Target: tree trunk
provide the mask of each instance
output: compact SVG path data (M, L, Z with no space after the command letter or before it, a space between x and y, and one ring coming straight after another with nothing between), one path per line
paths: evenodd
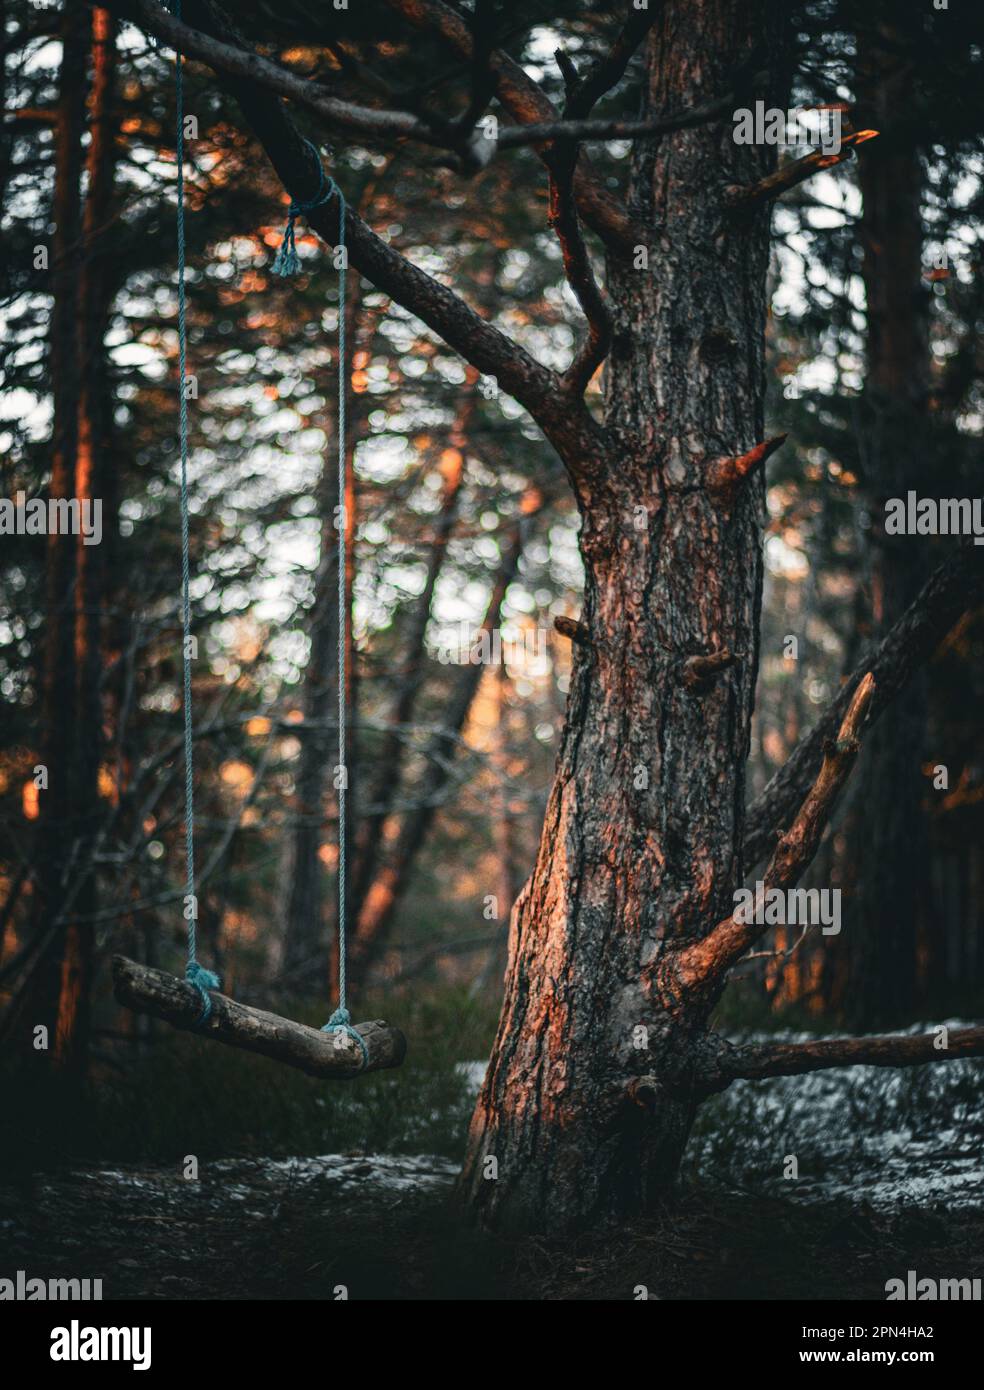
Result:
M46 618L41 697L41 760L49 779L39 798L37 928L44 940L32 989L33 1021L48 1026L52 1056L63 1059L67 1052L59 1033L60 1005L67 976L71 981L76 953L72 929L59 922L69 866L75 857L77 827L73 789L75 765L75 725L72 717L75 701L74 599L76 537L50 533L46 553ZM51 244L52 308L50 327L50 365L53 413L49 499L70 499L75 495L78 440L79 356L78 344L79 288L82 230L80 188L86 88L86 57L89 17L86 9L67 4L61 26L62 54L56 128L55 181L52 213L55 226Z
M513 912L504 1008L486 1079L473 1119L461 1188L485 1221L508 1227L535 1225L557 1231L640 1213L673 1183L697 1103L688 1078L714 998L683 1004L659 971L664 943L695 939L731 911L741 872L745 769L755 681L761 592L764 486L760 470L730 497L706 488L707 464L743 454L763 438L764 350L769 213L760 209L729 217L719 197L725 184L749 184L772 170L774 148L734 144L730 122L717 122L642 144L634 154L629 207L650 228L652 273L613 256L607 271L615 329L607 379L607 423L614 441L608 465L579 487L585 639L576 643L567 721L536 864ZM647 115L688 108L728 90L737 64L752 57L774 72L781 13L769 0L709 0L697 7L670 0L657 19L647 47ZM708 682L692 686L682 679L685 658L726 648L739 659ZM658 1079L627 1098L626 1081L644 1073ZM785 103L773 82L769 104Z
M434 596L447 554L457 516L463 481L468 428L475 411L475 388L478 374L470 367L466 374L467 393L450 431L440 510L435 523L424 588L413 604L406 641L402 679L390 712L390 726L373 761L376 771L365 801L372 814L364 814L359 827L352 899L354 918L357 922L375 877L382 848L384 826L401 785L406 748L406 725L411 721L428 666L425 640Z
M398 907L410 883L413 867L439 809L458 750L458 739L464 730L485 669L482 664L469 662L458 675L443 721L443 728L432 736L426 753L427 765L414 789L420 805L403 816L395 845L370 885L362 903L350 949L350 976L361 983L383 950ZM518 570L524 539L522 521L516 523L500 564L479 633L490 635L497 628L505 596Z
M95 870L92 861L101 818L99 771L104 741L102 700L100 687L103 659L102 623L105 583L105 551L103 545L87 545L81 535L76 542L75 616L75 780L72 811L79 824L77 871L83 880L73 906L73 919L67 926L58 1010L57 1059L83 1071L87 1058L95 940L91 917L97 906ZM110 213L115 167L115 124L112 106L115 75L116 25L108 11L98 8L92 11L93 78L90 105L90 141L87 159L88 188L83 223L83 257L80 281L80 354L78 428L75 492L82 506L98 501L103 508L103 533L115 523L104 508L112 415L112 405L104 342L113 294L113 279L107 259L106 226Z
M862 197L863 275L867 299L866 452L865 486L872 515L869 562L876 636L881 636L900 617L927 579L926 549L913 538L884 535L884 501L916 487L925 453L918 440L925 406L929 354L924 292L921 286L923 176L920 155L909 134L894 139L889 132L858 165ZM852 803L858 808L847 833L857 880L844 926L849 968L843 1015L852 1026L867 1028L908 1021L918 993L917 933L928 894L928 828L923 803L925 785L920 766L927 720L926 677L921 673L873 730L859 765ZM881 7L889 19L859 38L859 123L884 130L913 99L912 74L906 55L906 35L891 24L892 5Z
M335 515L338 499L337 414L325 453L319 489L319 512L322 519L321 551L309 621L310 652L304 680L303 708L305 723L311 726L303 734L296 788L296 820L290 859L290 889L286 913L283 968L292 979L302 980L325 950L326 934L323 885L325 871L321 861L326 794L337 748L336 738L324 725L333 719L337 694L337 653L338 631L337 587L339 552ZM349 781L349 811L354 813L355 709L355 652L352 633L352 594L357 513L354 461L358 425L350 376L347 380L345 459L346 563L346 700L348 716L345 758ZM354 345L360 309L359 276L349 274L346 301L346 340Z
M510 794L511 769L509 727L509 699L510 683L507 669L503 664L497 672L495 693L496 721L493 733L492 773L497 782L492 798L491 812L497 876L496 909L493 928L493 937L486 962L471 987L476 994L490 979L500 983L504 974L506 941L505 928L522 882L518 871L523 858L515 826Z

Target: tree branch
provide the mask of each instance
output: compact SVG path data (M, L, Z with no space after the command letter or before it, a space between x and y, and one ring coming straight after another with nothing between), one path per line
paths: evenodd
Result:
M573 146L570 153L558 150L550 158L549 222L558 239L566 278L587 319L587 333L584 341L578 348L561 380L567 391L577 398L582 397L589 382L608 352L611 340L612 322L608 303L595 278L578 219L574 189L577 147Z
M508 127L500 132L497 143L499 148L508 149L539 143L570 141L582 142L644 139L701 125L727 114L734 108L735 97L732 91L721 98L665 116L633 120L617 117L598 117L583 119L560 119Z
M634 247L647 241L646 229L630 217L621 201L612 196L587 162L581 159L574 176L574 191L580 213L588 224L611 249L630 255ZM496 96L519 126L556 122L557 114L553 104L517 62L501 49L493 49L489 55L488 65ZM415 28L438 34L460 58L470 62L473 54L472 36L464 19L441 0L385 0L389 7ZM542 159L550 148L538 150ZM504 132L502 139L504 144L510 132Z
M705 476L705 484L708 490L727 500L732 498L743 481L758 467L762 465L787 439L787 434L781 434L755 445L750 451L738 457L714 460L708 467Z
M865 130L842 136L840 152L828 154L819 149L801 159L788 162L773 173L752 185L728 185L724 191L725 202L732 208L746 207L777 198L783 193L822 170L834 167L852 157L854 148L869 140L878 137L879 131Z
M734 914L721 922L702 940L674 954L673 963L678 979L687 988L721 977L767 929L767 924L753 919L763 915L757 910L770 890L785 890L796 882L813 859L831 812L856 760L860 745L860 734L876 685L869 672L856 689L840 727L836 742L827 744L819 774L790 830L782 835L764 876L754 912L745 912L741 921Z
M826 741L833 737L863 676L870 671L876 686L869 709L869 720L873 722L907 685L916 671L930 658L959 617L979 599L984 588L984 550L966 543L932 574L923 589L873 653L867 654L853 671L834 700L747 810L743 854L746 870L762 860L768 853L776 828L787 821L819 770Z
M984 1027L972 1027L949 1032L944 1048L937 1033L912 1036L891 1035L819 1040L790 1044L734 1045L719 1037L708 1039L717 1052L709 1050L697 1074L698 1090L705 1095L723 1090L736 1079L758 1080L773 1076L796 1075L818 1070L858 1065L896 1068L984 1055Z
M191 57L207 63L213 70L245 78L303 106L336 128L365 137L369 141L412 140L456 155L469 170L489 161L475 158L476 145L465 120L448 122L431 113L415 114L409 110L367 107L332 96L321 83L300 76L280 64L251 51L225 44L178 20L156 0L107 0L107 7ZM627 140L646 138L701 124L731 111L736 96L731 92L713 102L664 117L632 121L619 117L574 120L546 119L527 122L501 130L497 140L489 148L512 149L563 140L590 141ZM365 83L397 101L402 94L389 89L382 79L335 42L328 46L341 63ZM627 249L644 238L644 228L629 221L623 209L623 242ZM9 118L50 124L51 112L30 109ZM595 180L597 198L615 206L617 201ZM545 114L554 108L544 97L537 108Z
M735 663L737 656L727 649L721 648L708 653L692 655L684 659L681 668L681 679L687 688L697 692L705 691L712 685L716 677Z
M550 177L549 221L559 241L566 277L587 319L588 329L585 341L576 352L563 378L564 385L580 398L607 353L611 342L612 322L607 301L596 281L579 225L574 181L580 154L578 144L565 141L545 155ZM584 78L578 80L573 63L559 50L556 56L564 74L568 90L563 120L588 116L598 100L621 79L632 56L655 20L655 12L637 11L630 16L612 47Z
M345 237L350 263L375 285L422 320L479 371L493 376L533 416L574 476L600 463L603 432L583 405L573 409L570 397L561 390L561 379L468 306L463 299L425 273L377 237L350 205L346 207ZM244 78L226 73L222 81L237 101L284 187L299 201L312 201L319 193L321 174L285 107L272 93ZM206 32L220 36L226 48L239 41L206 0L190 0L186 7ZM305 215L307 222L331 245L338 241L338 198L334 198Z
M464 135L470 136L476 122L484 110L494 92L494 79L489 68L489 57L494 47L495 27L494 5L491 0L476 0L471 26L473 38L472 67L471 81L472 87L469 104L458 124Z
M587 74L571 86L565 106L564 119L588 116L598 101L622 79L629 63L655 21L657 8L655 3L652 9L632 10L615 41L605 56L596 62Z
M302 77L246 48L231 44L199 30L176 18L156 0L108 0L108 7L124 14L137 16L141 26L187 56L204 62L215 71L246 81L293 100L339 129L376 139L414 139L427 145L443 149L457 149L449 127L440 122L425 121L407 112L364 107L331 96L321 84Z
M590 647L594 645L589 629L581 622L565 615L559 615L554 617L554 626L557 632L571 641L583 646Z

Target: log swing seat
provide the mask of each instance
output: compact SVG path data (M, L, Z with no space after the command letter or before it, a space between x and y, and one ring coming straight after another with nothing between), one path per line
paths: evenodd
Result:
M399 1067L405 1057L406 1041L401 1031L380 1020L353 1025L346 1004L346 810L344 776L338 791L338 1007L321 1030L242 1004L218 992L220 979L197 960L197 900L195 895L192 713L189 518L187 476L188 444L184 195L183 168L183 56L176 55L177 252L180 403L180 491L182 572L183 684L186 845L187 849L184 915L187 921L187 962L184 980L120 956L113 958L114 995L121 1004L234 1047L264 1055L324 1079L347 1079L365 1072ZM295 218L336 196L339 204L338 277L338 544L338 700L339 764L344 764L346 712L345 472L346 355L345 350L345 199L333 180L325 175L318 150L307 141L321 175L318 195L306 204L291 200L283 240L272 270L283 277L295 274L299 267L294 235Z
M116 955L113 960L114 993L120 1003L136 1011L153 1015L180 1029L194 1030L213 1040L270 1057L315 1076L330 1079L348 1079L366 1071L397 1068L405 1057L406 1041L401 1031L382 1021L355 1024L352 1030L364 1043L365 1055L353 1036L336 1028L319 1030L243 1004L215 991L210 993L211 1010L202 1022L202 1000L197 986L167 973Z

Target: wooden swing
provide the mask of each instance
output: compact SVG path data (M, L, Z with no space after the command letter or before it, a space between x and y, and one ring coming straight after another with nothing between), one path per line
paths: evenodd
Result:
M188 955L185 980L118 955L113 960L114 995L122 1005L234 1047L268 1056L320 1078L347 1079L365 1072L399 1067L405 1058L406 1040L401 1031L380 1020L352 1025L346 1005L345 902L346 872L346 788L339 787L338 937L339 1003L328 1022L319 1030L240 1003L218 992L219 979L197 961L194 835L189 524L187 476L188 442L184 204L182 54L176 53L176 124L178 291L180 411L184 753L187 863L185 913L188 923ZM345 622L345 413L346 391L345 344L345 200L332 179L326 178L317 150L308 142L322 178L317 196L306 204L292 199L281 247L272 269L277 275L292 276L299 267L294 238L295 218L337 195L339 205L338 326L338 461L339 523L338 604L338 694L339 762L344 764L346 719Z
M198 988L190 982L118 955L112 960L114 992L118 1001L130 1009L155 1016L178 1028L196 1031L207 1038L263 1055L324 1079L349 1079L363 1072L400 1067L406 1052L406 1039L399 1029L379 1020L354 1025L353 1031L362 1038L366 1051L364 1055L354 1037L340 1029L320 1030L238 1002L218 992L210 992L211 1008L208 1018L201 1022L202 1003Z

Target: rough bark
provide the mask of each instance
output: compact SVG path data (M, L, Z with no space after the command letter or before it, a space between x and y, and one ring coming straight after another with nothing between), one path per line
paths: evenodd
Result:
M325 1032L240 1003L217 992L210 992L212 1004L210 1016L201 1025L202 999L197 989L186 981L120 956L113 957L114 994L123 1006L164 1020L178 1028L198 1032L204 1037L266 1056L324 1079L351 1079L364 1072L400 1067L407 1051L403 1032L380 1020L353 1025L367 1047L368 1059L364 1064L360 1046L350 1035L339 1031Z
M760 469L731 498L705 486L705 473L716 460L742 457L762 440L768 212L727 215L720 190L728 184L753 184L771 169L769 151L733 144L726 125L676 134L634 154L629 204L649 227L650 273L610 256L607 283L615 323L607 386L607 424L613 444L602 482L580 489L587 642L575 643L568 716L536 866L513 914L504 1008L486 1080L473 1119L461 1189L486 1222L564 1229L639 1212L671 1184L691 1126L695 1097L673 1084L674 1058L688 1054L703 1026L702 1011L664 993L657 980L661 954L725 915L740 880L744 777L757 659L764 487ZM781 17L771 4L708 0L697 23L681 4L666 4L649 41L647 114L695 104L726 85L735 64L749 58L758 36L781 34ZM681 677L687 658L724 649L743 654L700 694ZM651 1105L627 1102L624 1078L656 1070L663 1078ZM648 1029L648 1047L633 1046L637 1026Z

